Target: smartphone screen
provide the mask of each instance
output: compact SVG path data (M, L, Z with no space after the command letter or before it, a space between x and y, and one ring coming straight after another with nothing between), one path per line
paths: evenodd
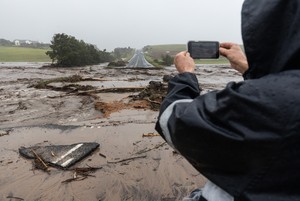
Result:
M215 41L189 41L187 47L188 45L188 51L193 59L215 59L219 58L219 42Z

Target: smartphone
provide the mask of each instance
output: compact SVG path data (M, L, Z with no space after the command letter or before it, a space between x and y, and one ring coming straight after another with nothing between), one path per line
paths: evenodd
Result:
M188 51L193 59L215 59L219 58L219 42L215 41L189 41L187 45L188 49Z

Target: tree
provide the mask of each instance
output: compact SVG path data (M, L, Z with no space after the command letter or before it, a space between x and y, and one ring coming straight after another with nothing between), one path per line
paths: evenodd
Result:
M114 60L114 58L112 54L108 52L105 51L107 50L102 50L104 51L99 51L100 58L100 62L110 62Z
M132 48L128 47L123 48L117 47L119 48L115 48L113 52L115 58L118 59L126 58L130 57L134 54L135 50Z
M10 41L5 39L0 39L0 45L3 46L11 46L14 44Z
M175 57L172 57L168 54L164 55L162 55L162 64L167 66L171 66L173 64L174 58Z
M56 62L56 66L81 66L97 64L103 62L108 62L111 58L110 53L100 51L93 45L85 43L83 40L78 41L75 37L63 34L55 34L51 43L50 47L52 50L45 53L51 58L53 63Z

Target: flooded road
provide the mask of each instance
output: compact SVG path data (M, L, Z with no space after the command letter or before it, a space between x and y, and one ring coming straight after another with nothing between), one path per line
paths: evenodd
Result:
M144 52L143 54L142 50L136 50L135 54L134 55L129 61L127 65L127 67L145 67L143 68L151 67L155 67L147 61L144 56Z
M0 200L87 200L91 201L102 200L180 200L192 190L202 186L205 182L205 178L200 174L182 157L174 152L157 134L154 128L157 119L158 111L152 109L144 102L134 102L131 97L141 93L150 81L163 82L163 75L176 75L175 67L168 67L163 69L149 68L144 69L132 68L107 68L100 66L61 68L42 67L42 63L0 63ZM74 172L54 168L50 168L50 174L34 168L32 161L21 157L18 151L20 147L75 144L81 142L96 142L100 144L100 148L74 166L77 167L102 167L84 180L67 183L63 182L74 177ZM242 79L240 75L227 66L219 65L206 65L197 67L196 73L204 93L208 91L222 88L230 81L238 81ZM74 83L60 82L58 78L74 76L81 76L82 81ZM53 88L35 88L36 84L42 81L58 79L49 85ZM92 86L88 93L77 86ZM144 137L151 133L154 137ZM119 89L114 92L110 89Z

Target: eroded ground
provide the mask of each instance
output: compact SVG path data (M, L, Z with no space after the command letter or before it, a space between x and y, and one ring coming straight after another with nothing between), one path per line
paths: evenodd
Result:
M114 200L180 200L192 190L204 184L205 178L200 174L183 158L174 152L157 134L154 128L158 113L159 103L166 87L163 81L163 75L176 75L174 68L170 67L163 69L111 69L100 66L65 68L40 68L44 64L36 63L1 63L0 69L0 200ZM50 168L50 174L34 168L32 162L20 156L17 149L23 146L72 144L79 142L97 142L101 147L74 167L99 167L102 168L92 173L84 180L78 181L64 182L74 178L74 172ZM208 91L222 88L230 81L238 81L242 78L233 70L226 66L207 66L197 67L196 73L204 93ZM64 79L73 77L81 78L77 80ZM42 83L47 86L36 87Z

